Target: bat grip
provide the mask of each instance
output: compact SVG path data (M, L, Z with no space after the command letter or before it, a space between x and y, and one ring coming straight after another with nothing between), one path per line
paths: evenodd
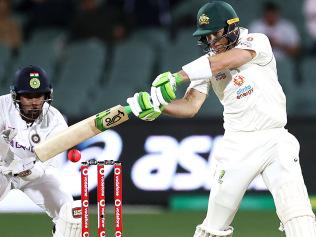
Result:
M130 113L131 115L132 110L131 112L131 109L129 105L125 106L124 107L125 112L129 115Z

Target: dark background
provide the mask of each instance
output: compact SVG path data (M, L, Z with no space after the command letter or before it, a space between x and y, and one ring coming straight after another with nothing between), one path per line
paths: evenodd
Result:
M167 120L163 119L152 122L144 122L133 119L113 129L118 132L123 141L123 149L119 160L123 162L123 193L124 203L131 204L139 204L162 205L167 206L171 198L175 195L208 195L209 191L202 188L195 190L181 191L177 191L170 189L163 191L147 191L141 190L136 187L131 179L131 169L136 160L145 155L144 144L147 137L153 135L166 135L174 137L179 141L188 136L195 135L208 135L213 136L223 134L222 121L219 119L189 119L183 120L177 119ZM305 181L310 194L316 194L316 184L314 181L316 177L315 168L315 140L314 135L316 132L316 122L312 119L305 120L297 119L290 119L286 127L292 134L296 136L299 141L301 146L300 155L300 160ZM107 202L112 202L113 188L112 186L113 180L111 173L106 179ZM177 169L177 173L186 173L187 171L178 165ZM96 199L96 189L91 194L91 198L95 203ZM269 193L266 191L261 191L249 190L250 193ZM206 158L207 160L209 153L205 154L198 154ZM109 157L102 157L102 159L112 159Z

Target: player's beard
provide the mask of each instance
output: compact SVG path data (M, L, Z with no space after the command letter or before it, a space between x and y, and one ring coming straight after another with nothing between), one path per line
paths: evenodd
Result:
M36 108L32 109L22 109L20 112L20 113L24 120L26 120L28 122L33 122L41 115L43 110L41 109L43 108L37 109L39 108Z

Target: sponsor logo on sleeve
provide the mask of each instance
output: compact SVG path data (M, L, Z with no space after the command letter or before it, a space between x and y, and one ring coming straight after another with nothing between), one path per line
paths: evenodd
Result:
M242 75L238 75L234 77L233 81L234 85L239 87L242 86L245 80L245 79Z
M253 87L250 85L246 85L248 86L245 86L237 90L237 97L235 98L240 99L247 96L252 94L253 92Z

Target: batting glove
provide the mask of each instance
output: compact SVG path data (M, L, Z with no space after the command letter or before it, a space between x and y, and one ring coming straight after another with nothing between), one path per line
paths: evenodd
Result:
M175 99L176 99L176 93L175 95L177 84L179 84L182 82L182 78L180 74L176 73L172 74L169 72L165 72L156 77L152 84L151 91L151 96L154 106L166 105Z
M146 121L152 121L159 117L161 113L161 109L158 107L153 105L150 95L146 92L138 92L140 93L135 93L134 96L127 99L127 103L128 103L134 115L139 118Z

